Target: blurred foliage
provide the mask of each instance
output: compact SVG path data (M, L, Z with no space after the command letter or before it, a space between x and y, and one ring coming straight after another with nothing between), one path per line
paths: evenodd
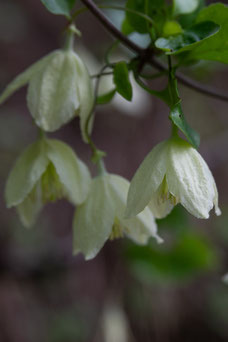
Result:
M158 225L161 236L166 235L164 244L158 245L153 242L146 246L129 245L126 249L125 254L131 270L136 277L140 280L152 283L156 282L166 284L173 282L179 283L183 281L190 280L200 274L213 269L218 264L217 255L215 249L208 240L202 233L193 230L184 209L179 206L173 210L171 214L164 219L158 221Z

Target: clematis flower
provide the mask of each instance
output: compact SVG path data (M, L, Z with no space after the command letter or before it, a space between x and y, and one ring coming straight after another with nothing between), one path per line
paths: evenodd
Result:
M198 218L208 219L210 210L214 207L217 215L221 214L218 204L218 193L214 179L206 163L198 152L189 143L178 137L174 137L159 144L149 153L136 172L131 183L128 195L126 217L130 217L138 214L148 205L156 218L161 218L167 215L177 203L181 203L190 213Z
M91 181L89 172L85 164L78 158L70 147L61 141L46 139L40 139L26 148L26 149L18 159L7 180L5 197L6 199L7 207L16 207L21 220L24 226L28 227L34 224L38 214L44 205L48 202L53 202L61 198L65 198L75 205L81 204L85 199L88 193Z
M37 125L45 131L55 131L75 117L76 115L80 115L80 124L83 137L86 142L85 129L85 124L93 106L94 98L92 85L90 77L86 67L77 54L70 48L65 50L57 50L42 58L14 79L6 88L0 96L0 104L2 103L17 90L28 83L27 101L28 107Z
M145 208L142 213L131 219L124 219L124 213L129 185L128 181L120 176L104 173L92 180L91 188L86 200L82 205L77 207L73 222L74 240L73 250L75 254L82 252L87 260L94 258L108 239L113 239L126 236L140 244L146 244L150 237L156 238L158 242L163 241L158 237L156 224L152 213L149 208Z

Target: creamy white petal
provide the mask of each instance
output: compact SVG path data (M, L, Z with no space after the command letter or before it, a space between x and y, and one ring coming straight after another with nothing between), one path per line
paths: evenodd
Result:
M35 74L39 73L45 66L49 61L55 53L56 52L52 52L38 61L36 62L15 78L6 88L3 92L0 97L0 104L2 103L16 91L20 88L27 84Z
M91 183L90 173L86 165L79 159L71 148L66 144L62 142L57 140L50 139L46 140L47 148L47 154L48 158L53 164L59 177L61 183L65 190L64 192L69 201L76 205L80 204L84 202L88 194Z
M40 181L38 181L38 182L33 189L26 197L23 202L20 203L16 208L19 215L21 221L23 225L27 228L31 227L35 222L39 213L41 210L43 206L42 195L42 191Z
M190 213L198 218L209 218L209 211L213 208L215 195L214 180L212 175L206 163L197 151L186 142L180 139L176 142L171 142L171 149L168 157L167 176L167 181L169 190L174 196L178 198L180 202Z
M85 202L77 208L73 222L73 232L74 236L73 249L74 254L82 252L87 260L95 257L111 234L116 209L110 192L110 188L108 182L108 175L106 176L99 176L92 181L91 189Z
M108 182L110 190L110 193L115 204L115 209L116 207L115 216L119 217L117 218L121 220L124 216L124 214L126 207L127 196L130 184L129 181L122 177L118 175L110 174L108 174Z
M157 235L157 226L153 215L151 211L147 206L142 212L135 217L129 219L125 219L120 222L124 226L125 230L124 228L125 235L132 239L134 241L139 244L146 244L151 237L155 238L160 244L163 240Z
M148 206L152 212L155 218L159 218L158 219L166 217L172 210L174 206L169 200L161 201L159 190L157 190L155 194L152 197L152 198L149 203Z
M42 153L42 149L44 148L43 141L39 140L34 143L28 147L26 149L18 159L9 176L7 181L5 194L7 206L8 207L16 206L17 205L24 201L25 197L30 193L41 176L44 172L48 165L49 161L45 153Z
M221 211L219 207L218 206L218 193L215 181L214 182L214 190L215 194L214 199L213 203L214 201L215 211L216 215L219 216L221 215ZM213 178L213 175L212 176Z
M94 92L90 76L86 66L82 61L78 55L72 52L74 56L75 60L75 66L77 71L77 75L76 84L78 88L78 90L80 101L80 109L79 113L80 119L80 124L82 136L84 141L87 142L87 138L85 132L85 128L87 120L90 114L93 107L94 101ZM89 125L89 133L91 133L93 124L93 116L90 120Z
M79 102L78 95L77 74L74 61L72 57L72 52L58 50L52 56L51 60L48 61L40 71L33 76L29 83L27 98L28 107L37 125L46 131L54 131L61 127L64 124L68 122L76 115L76 111L79 110L80 103Z
M124 214L126 206L127 195L130 183L124 178L120 176L111 174L109 177L109 181L110 191L112 195L113 199L115 203L116 212L116 216L123 230L123 234L127 236L136 242L140 244L145 244L151 236L153 237L160 241L162 240L157 236L157 227L152 213L149 208L145 208L142 212L135 217L128 219L124 219Z
M126 218L129 218L136 215L142 211L150 201L152 196L158 188L162 181L164 177L166 170L166 166L167 142L165 141L154 147L151 152L147 156L139 167L134 176L131 182L128 195L127 203Z

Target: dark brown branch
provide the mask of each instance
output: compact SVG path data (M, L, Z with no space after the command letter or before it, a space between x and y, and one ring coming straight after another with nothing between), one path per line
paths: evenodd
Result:
M184 85L191 89L199 92L205 95L222 100L223 101L228 101L228 96L226 95L224 95L215 90L205 86L198 82L191 79L179 72L177 72L176 75L176 77L180 83L181 82ZM152 66L161 71L167 70L167 67L159 61L152 58L152 61L150 62L151 66Z
M160 62L154 59L148 51L142 48L129 39L119 31L103 13L96 5L92 0L81 0L84 4L98 19L103 25L110 33L127 47L134 52L143 58L148 63L157 69L161 71L167 70L167 67ZM205 95L224 101L228 101L228 96L219 93L219 92L209 88L185 76L181 73L177 73L176 76L179 82L188 87Z
M108 31L116 38L122 42L126 46L134 52L135 52L140 55L144 53L144 49L140 47L125 36L119 31L103 13L91 0L81 0L85 5L99 20Z

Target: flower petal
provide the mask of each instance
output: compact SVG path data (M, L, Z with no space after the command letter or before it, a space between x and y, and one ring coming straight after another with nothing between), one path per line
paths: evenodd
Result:
M214 184L214 190L215 194L213 204L214 202L215 212L217 216L220 216L221 215L221 211L219 207L218 206L218 193L215 181Z
M188 143L180 139L176 143L172 142L171 148L168 161L167 174L167 181L169 190L190 213L198 218L209 218L209 211L213 208L213 204L215 197L215 183L212 175L207 165L199 153Z
M157 234L157 226L153 215L151 211L147 206L142 212L135 217L128 219L122 220L121 223L125 228L125 234L134 241L139 244L146 244L148 241L150 237L154 237L157 241L159 244L163 241Z
M112 197L112 199L115 204L115 208L116 208L115 212L115 216L116 216L120 219L122 219L126 208L127 196L130 184L129 181L122 177L118 175L112 174L107 174L109 187L110 189L110 193Z
M92 84L90 76L85 64L82 61L78 55L74 53L75 63L77 71L77 83L80 101L80 110L79 114L80 118L80 124L82 136L84 141L88 143L85 131L86 123L89 116L93 107L94 101L94 93ZM89 133L91 133L93 124L93 116L90 120L89 127Z
M134 176L130 185L127 202L126 218L128 218L136 215L142 211L150 201L155 191L157 190L163 179L166 171L166 146L167 142L164 141L153 148L151 152L147 156L139 167Z
M31 227L34 224L39 213L42 208L43 204L42 197L42 191L40 181L38 181L38 182L30 193L26 197L23 202L20 203L17 207L17 211L21 220L23 225L27 228Z
M49 139L46 141L47 145L47 154L48 158L54 165L60 181L65 189L64 193L66 193L68 198L72 203L76 205L80 204L84 202L88 194L91 182L90 174L88 169L86 165L79 159L71 148L66 144L57 140Z
M48 159L43 151L44 147L42 139L40 140L27 147L27 148L18 159L8 178L6 186L6 192L5 192L7 207L15 206L23 202L26 197L32 190L39 179L44 172L49 162Z
M20 88L27 84L35 74L40 72L41 69L45 67L45 66L49 61L52 57L52 55L56 52L52 52L39 60L32 65L23 72L18 75L6 88L3 92L0 97L0 104L2 103L16 91Z
M137 216L130 219L124 219L124 213L126 205L128 189L130 184L127 180L120 176L112 174L109 174L109 180L110 192L114 201L116 210L115 216L118 218L120 224L123 228L123 233L130 238L140 244L146 244L150 237L155 237L158 241L162 241L157 235L157 227L152 213L149 208L146 208L139 214Z
M166 217L172 210L174 206L169 200L165 200L164 202L160 202L159 200L159 196L157 196L156 192L153 196L150 202L149 202L148 206L152 212L155 218L159 218L158 219Z
M108 182L108 176L99 176L92 181L91 190L85 202L77 208L73 222L73 231L74 237L73 250L74 254L82 252L87 260L95 257L111 234L113 224L115 215L115 206L112 199Z
M37 125L43 129L43 130L53 132L69 121L75 116L80 104L79 103L78 94L77 75L74 60L72 57L72 52L58 50L52 55L52 59L47 63L44 66L40 72L34 75L29 83L27 98L28 106Z

